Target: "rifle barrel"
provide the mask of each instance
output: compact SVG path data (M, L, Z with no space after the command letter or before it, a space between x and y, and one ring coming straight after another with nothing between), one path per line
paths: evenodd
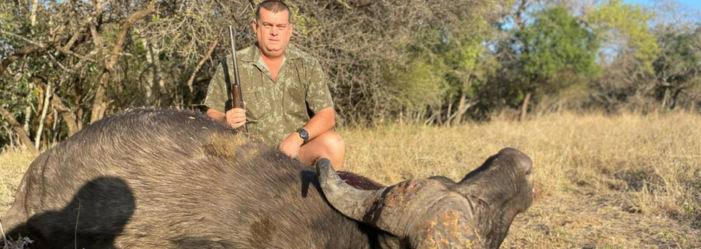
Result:
M236 55L235 36L235 31L234 27L230 25L229 28L230 38L232 50L232 57L234 72L234 82L231 87L232 95L232 107L245 109L242 95L241 91L241 87L237 59ZM247 133L247 126L245 123L244 126L239 128L240 131Z
M235 29L231 24L229 27L230 38L232 50L232 59L234 63L233 67L234 67L234 78L235 85L240 86L240 80L238 67L236 54L235 37Z

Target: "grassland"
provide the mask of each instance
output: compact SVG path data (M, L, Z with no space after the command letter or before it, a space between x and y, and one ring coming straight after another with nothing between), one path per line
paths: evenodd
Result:
M537 197L533 206L515 219L502 248L701 248L701 116L682 113L660 115L621 115L617 116L556 114L545 116L522 122L497 120L484 124L469 124L456 127L433 127L395 124L366 129L343 129L339 131L347 142L346 170L370 176L385 184L392 184L408 178L421 178L434 175L444 175L457 181L503 147L516 147L533 158L536 181ZM0 215L8 209L23 172L33 158L20 150L8 150L0 154Z

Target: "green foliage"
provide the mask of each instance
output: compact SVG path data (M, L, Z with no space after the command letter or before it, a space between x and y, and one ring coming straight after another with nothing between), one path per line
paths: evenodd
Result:
M35 90L30 84L26 78L20 78L18 80L4 84L3 85L0 91L0 96L2 100L1 104L11 110L15 110L21 107L25 107L35 101L38 94Z
M657 39L660 46L660 52L658 57L652 64L655 71L656 79L657 83L655 87L655 99L661 101L663 107L673 109L682 92L687 91L698 91L697 87L701 86L701 62L701 24L694 30L689 31L665 32Z
M510 54L502 55L504 67L501 74L494 77L492 85L483 89L487 94L481 94L484 103L490 103L503 106L495 108L514 107L521 107L521 118L528 112L531 101L538 103L547 95L558 95L561 90L568 89L570 84L577 84L581 81L565 81L569 79L583 77L593 77L599 74L601 69L596 60L600 42L599 37L590 29L569 13L567 7L563 5L554 5L535 11L529 15L530 19L521 23L520 29L513 31L509 41L501 43L499 51L514 51Z
M660 39L660 45L662 45L661 54L653 64L655 71L659 74L664 74L664 82L676 84L684 83L697 76L701 69L701 36L701 26L692 33L669 33Z
M647 26L648 22L655 17L655 14L647 11L637 5L625 4L620 0L612 0L599 6L592 13L589 20L596 29L598 33L602 34L604 39L610 42L620 42L615 40L623 37L627 46L634 50L635 55L649 74L653 72L652 62L656 59L659 49L654 37L651 33Z
M442 78L442 65L434 63L429 63L419 58L415 58L406 65L395 65L391 72L386 72L387 82L383 90L387 93L392 108L398 111L419 112L423 110L428 106L433 106L441 104L442 96L446 88L445 82Z
M447 65L450 69L446 77L452 91L447 92L448 97L465 94L469 97L473 97L478 85L474 83L485 81L488 76L499 66L494 59L487 55L487 49L483 43L491 30L487 29L489 26L485 19L476 18L467 22L474 25L468 30L454 33L451 38L445 43L440 55L443 59L443 63Z
M398 84L392 83L394 89L403 89L410 92L414 89L421 89L421 99L410 100L413 104L407 105L408 96L402 95L397 96L399 107L430 116L435 117L437 123L446 123L454 118L461 119L466 110L460 110L453 108L471 101L476 92L480 82L485 81L489 74L495 67L486 56L486 48L483 43L491 31L485 18L474 15L463 15L462 25L453 26L437 23L420 23L411 37L411 41L402 53L407 54L409 62L401 67L399 76L393 73L388 75L392 79L401 81L405 84L413 84L414 86L404 86L397 88Z
M291 3L287 3L290 10L291 22L294 26L295 30L301 31L303 38L309 38L309 34L311 29L318 25L317 21L312 17L300 12L300 8L297 4ZM255 11L254 7L251 12L251 16L253 17Z
M11 30L13 25L14 21L13 19L14 15L4 13L0 13L0 29L5 30Z
M596 61L596 52L599 46L599 41L596 34L582 26L575 17L569 15L565 6L554 6L537 13L534 22L515 35L524 41L524 47L522 56L523 70L533 81L525 83L530 84L542 84L547 80L556 76L559 72L566 70L574 72L580 75L595 76L601 71Z

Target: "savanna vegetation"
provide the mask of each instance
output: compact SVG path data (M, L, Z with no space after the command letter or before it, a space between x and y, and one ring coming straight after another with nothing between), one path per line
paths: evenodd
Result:
M686 8L672 0L660 0L649 6L633 5L617 0L514 0L492 1L462 0L397 1L387 0L350 0L322 1L290 0L295 27L292 42L319 59L327 73L341 126L368 125L398 122L450 126L475 121L488 121L496 115L523 120L549 113L564 111L616 114L623 112L660 113L682 110L698 113L701 102L701 26L699 10ZM28 149L44 149L78 131L84 126L110 114L133 107L149 106L200 109L209 80L220 59L230 53L228 24L237 28L237 48L252 44L251 20L253 8L259 0L225 2L217 0L143 1L93 0L89 1L18 0L0 2L0 146L27 144Z
M515 221L504 248L701 248L701 116L701 13L670 0L658 0L647 6L627 4L619 0L429 0L425 1L351 0L318 1L290 0L295 28L292 42L319 59L327 73L338 114L339 129L347 143L347 170L372 176L387 184L411 177L446 175L457 180L503 146L518 147L534 159L537 175L538 199L532 208ZM227 25L235 26L238 49L254 42L250 27L253 8L260 0L238 1L200 0L125 0L14 0L0 2L0 149L0 215L8 208L22 174L36 155L102 117L134 107L150 106L189 109L200 109L206 89L219 60L230 53Z

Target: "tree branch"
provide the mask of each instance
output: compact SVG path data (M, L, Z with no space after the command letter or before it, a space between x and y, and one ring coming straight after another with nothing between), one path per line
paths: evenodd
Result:
M1 106L0 107L0 115L2 115L9 122L13 129L18 135L21 141L29 152L35 154L39 154L39 151L35 148L33 143L26 132L13 116L5 109Z
M42 44L29 39L23 36L4 30L0 29L0 33L1 33L17 38L25 41L29 43L40 47L41 48L45 48L45 45Z
M191 92L193 92L194 91L193 86L193 82L196 74L199 70L206 60L210 58L217 45L218 45L219 39L217 38L212 44L209 48L204 56L199 62L196 66L188 81L188 86Z
M4 75L5 69L12 63L25 55L33 53L42 50L48 50L47 45L42 44L41 42L37 42L20 35L15 34L11 32L3 30L0 30L0 33L8 35L25 41L32 44L28 46L21 49L20 51L16 52L11 56L2 61L0 68L0 75ZM56 48L60 52L77 57L81 59L86 60L93 62L96 62L96 60L78 54L72 51L63 48L59 46L53 46L49 45L48 47ZM65 70L68 70L64 67L49 53L50 58Z
M30 54L34 53L43 49L44 48L40 46L35 44L32 44L19 50L9 57L3 60L0 64L0 75L4 75L7 68L7 67L15 61L29 54Z
M128 30L132 27L135 22L152 13L155 12L155 1L151 1L145 8L141 10L136 12L127 18L127 19L121 27L115 44L112 49L110 57L106 64L106 68L111 71L116 63L123 45L126 39L127 34Z

